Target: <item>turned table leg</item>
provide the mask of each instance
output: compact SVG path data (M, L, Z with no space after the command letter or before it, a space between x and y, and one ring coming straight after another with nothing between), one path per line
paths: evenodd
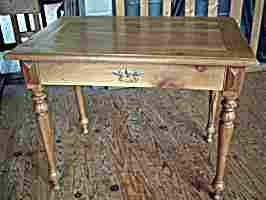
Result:
M214 190L214 200L218 200L222 199L223 195L224 185L224 179L223 181L224 175L225 165L226 159L229 149L230 142L232 137L234 128L235 112L235 108L237 107L237 103L236 101L237 97L233 96L225 96L222 102L221 121L220 119L219 127L218 144L218 148L216 174L215 178L213 182Z
M79 86L74 86L74 88L76 95L79 108L80 118L80 123L83 130L83 133L87 134L88 132L88 119L86 115L85 109L84 98L82 94L81 87Z
M55 160L53 144L53 137L52 132L50 126L48 112L47 96L44 92L43 86L39 85L32 88L33 102L34 110L37 116L38 123L39 125L42 138L46 152L48 160L49 168L49 178L53 185L57 187L57 178Z
M210 143L212 142L214 134L215 134L215 124L216 114L218 109L219 97L219 91L210 91L209 98L209 111L208 116L207 131L207 142Z

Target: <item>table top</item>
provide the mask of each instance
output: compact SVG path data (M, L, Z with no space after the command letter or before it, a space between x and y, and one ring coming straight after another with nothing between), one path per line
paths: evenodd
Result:
M29 61L58 61L110 62L143 63L172 64L199 64L216 65L247 66L255 63L255 59L252 51L243 37L240 32L236 22L231 17L130 17L63 17L35 35L30 39L17 47L6 55L8 58Z

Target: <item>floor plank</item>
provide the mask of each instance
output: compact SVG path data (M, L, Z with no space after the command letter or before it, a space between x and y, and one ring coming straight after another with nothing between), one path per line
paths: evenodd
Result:
M203 91L147 89L121 89L94 93L88 88L83 88L90 122L90 133L86 135L81 134L78 119L78 112L72 87L48 87L50 116L54 128L57 154L57 165L61 176L60 180L61 190L56 193L50 191L47 182L47 166L43 149L38 137L38 129L32 111L30 92L20 85L12 85L5 89L0 112L0 136L1 140L0 169L0 199L49 199L54 200L89 199L136 200L159 199L203 200L210 199L208 194L211 190L210 183L214 174L213 163L209 162L208 146L204 141L208 93ZM266 93L266 72L248 74L241 98L236 129L226 171L226 199L248 199L261 200L266 198L266 136L265 132L266 104L264 100ZM216 148L214 143L212 149Z

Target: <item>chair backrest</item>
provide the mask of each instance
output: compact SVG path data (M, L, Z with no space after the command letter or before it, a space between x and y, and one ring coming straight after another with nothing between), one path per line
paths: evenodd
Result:
M22 42L22 38L29 38L33 34L41 29L39 14L40 11L39 0L1 0L0 3L0 15L10 15L12 24L13 32L14 30L15 39L17 43L21 43ZM18 14L24 14L27 30L26 32L20 32L18 20ZM30 24L30 13L33 17L34 27L35 27L33 31Z
M123 0L116 0L115 3L116 12L116 16L125 16L125 1ZM149 0L140 0L140 15L143 16L149 16ZM171 16L171 6L172 0L162 0L163 5L163 9L162 14L164 16Z

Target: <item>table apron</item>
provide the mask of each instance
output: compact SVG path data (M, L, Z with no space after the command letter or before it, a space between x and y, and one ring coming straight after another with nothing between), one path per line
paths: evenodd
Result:
M223 89L226 68L222 66L209 66L181 65L170 65L136 64L129 64L99 63L62 63L38 63L39 79L41 84L46 85L83 85L106 86L131 87L172 87L188 89L219 90ZM136 76L137 80L129 76L125 76L122 78L114 74L114 71L119 71L119 69L131 71L143 72L143 74Z

